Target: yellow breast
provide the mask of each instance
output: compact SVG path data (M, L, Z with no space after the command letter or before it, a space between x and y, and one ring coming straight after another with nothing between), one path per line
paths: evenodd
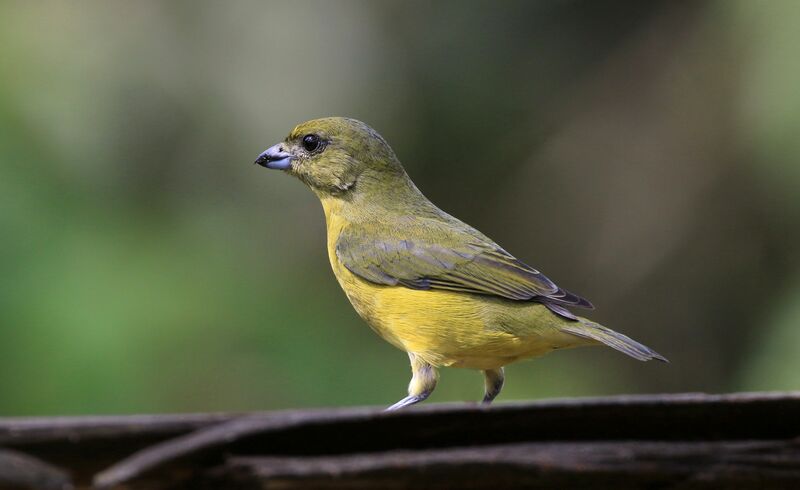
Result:
M338 259L335 249L339 234L343 228L351 225L339 201L323 199L328 235L327 244L330 263L337 280L359 315L383 338L402 350L415 353L434 366L450 366L492 369L505 365L518 359L537 356L558 348L575 346L583 342L580 338L559 332L558 324L562 321L548 312L544 306L534 303L518 302L485 296L439 290L414 290L409 288L379 285L364 280L350 272Z

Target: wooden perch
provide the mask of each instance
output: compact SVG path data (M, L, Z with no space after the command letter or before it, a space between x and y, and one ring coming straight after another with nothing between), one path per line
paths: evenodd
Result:
M196 488L328 488L447 489L576 488L800 488L800 393L716 395L697 394L617 397L502 404L492 407L473 405L429 405L391 413L369 408L278 412L242 415L183 415L33 419L0 419L0 445L29 463L20 477L4 465L0 451L0 488L90 488L92 481L100 488L151 489Z

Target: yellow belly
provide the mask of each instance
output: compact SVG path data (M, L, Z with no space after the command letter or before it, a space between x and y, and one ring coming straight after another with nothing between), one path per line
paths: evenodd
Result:
M560 332L558 325L562 321L540 304L515 302L497 298L438 290L414 290L408 288L376 285L358 278L340 265L334 264L334 271L343 289L360 316L383 338L402 350L416 354L432 365L490 369L498 368L520 359L542 355L555 349L576 346L587 343L578 337Z

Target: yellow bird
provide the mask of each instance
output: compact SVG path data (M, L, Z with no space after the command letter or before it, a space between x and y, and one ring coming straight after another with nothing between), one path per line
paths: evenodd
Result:
M559 287L540 272L517 259L483 234L439 209L416 188L388 143L374 130L358 120L331 116L302 123L282 142L264 151L255 162L264 167L283 170L304 182L320 198L326 218L328 255L334 274L356 311L380 336L409 355L412 374L407 396L387 409L394 410L425 400L436 387L439 366L481 369L485 377L485 403L489 403L499 394L504 382L503 366L518 360L540 356L556 349L604 344L639 360L667 360L656 352L626 336L570 312L569 307L593 308L588 301Z

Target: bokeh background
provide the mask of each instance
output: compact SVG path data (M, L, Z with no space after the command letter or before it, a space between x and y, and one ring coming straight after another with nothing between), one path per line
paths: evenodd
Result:
M415 182L436 204L492 236L508 250L599 306L591 317L648 344L671 359L672 364L638 363L606 348L567 351L508 367L508 382L500 400L650 392L800 389L800 2L789 0L652 1L226 2L0 2L0 415L242 410L391 403L403 396L409 376L406 356L378 338L352 310L328 268L322 210L315 197L296 180L252 165L254 158L304 119L343 114L369 122L391 142ZM480 373L447 368L431 401L478 400L483 393Z

